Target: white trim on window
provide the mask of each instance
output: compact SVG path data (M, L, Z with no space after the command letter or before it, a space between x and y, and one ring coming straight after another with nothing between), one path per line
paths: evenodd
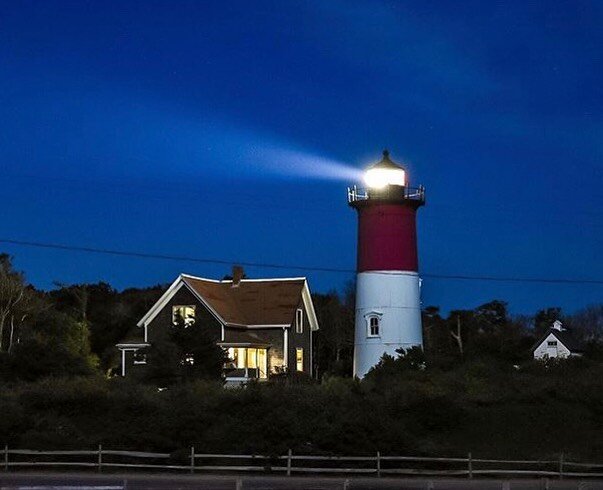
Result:
M194 324L196 319L196 305L186 304L188 305L172 305L172 324L176 326L178 320L177 316L178 314L184 323L184 327L186 328Z
M289 349L288 332L288 328L284 327L283 329L284 333L283 344L283 351L284 349L283 356L283 366L286 371L288 368L288 361L289 355L288 351Z
M296 332L297 334L301 334L303 333L304 321L303 309L299 307L296 311L295 318L295 324Z
M382 313L376 312L372 312L366 315L365 314L366 326L366 334L367 338L377 338L381 337L381 330L382 326L381 323Z

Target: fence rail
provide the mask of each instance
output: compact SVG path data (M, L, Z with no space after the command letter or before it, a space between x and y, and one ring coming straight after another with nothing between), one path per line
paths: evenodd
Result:
M271 456L247 454L218 454L196 453L192 446L189 454L178 452L173 454L137 451L103 449L100 444L96 450L48 450L10 449L7 444L1 452L3 456L4 470L8 471L12 468L63 467L95 468L98 472L113 469L174 470L215 473L236 472L240 473L255 472L275 472L287 474L327 474L374 475L378 477L383 475L428 476L448 476L472 478L476 476L533 477L548 477L560 479L564 477L603 478L603 463L588 463L567 461L562 453L556 460L509 460L473 458L471 452L464 458L382 455L378 452L371 456L337 456L293 454L290 449L286 455ZM78 460L64 460L68 456ZM407 463L414 463L412 468Z

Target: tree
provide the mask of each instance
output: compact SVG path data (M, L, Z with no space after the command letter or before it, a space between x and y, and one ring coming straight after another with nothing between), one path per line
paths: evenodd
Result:
M11 257L6 254L0 254L0 352L11 352L14 346L19 340L19 331L27 319L41 311L46 307L31 286L27 285L23 274L13 269Z
M427 359L423 350L416 346L406 350L402 348L396 350L397 357L386 354L384 354L376 365L369 370L364 379L368 383L375 387L387 388L390 384L395 383L397 377L404 376L413 371L422 371L426 369L427 365Z
M97 362L96 357L90 353L90 348L88 330L85 325L64 314L47 308L43 313L37 315L24 325L19 343L15 345L10 355L5 355L4 362L4 377L31 380L47 376L86 375L94 373Z
M64 285L48 293L56 309L67 314L78 321L84 321L90 330L91 351L99 357L101 369L106 373L118 367L119 361L115 345L127 335L150 307L161 295L166 287L160 285L148 288L139 289L133 288L119 292L103 281L95 284L79 284L67 286Z
M534 333L536 337L542 336L553 324L557 320L562 320L562 311L560 307L547 307L549 308L542 309L537 312L534 319Z
M216 340L199 321L188 325L181 316L165 336L152 342L151 346L141 352L147 356L147 365L142 375L145 381L157 384L165 385L198 379L220 379L227 356L223 349L216 344Z
M603 304L591 305L577 312L567 319L573 331L575 331L577 335L586 341L595 342L601 342L603 335Z
M317 333L315 345L316 351L316 361L315 372L320 376L325 374L350 375L352 366L352 358L354 339L354 310L351 304L353 296L350 292L350 285L344 300L334 291L324 294L313 294L313 300L320 329Z

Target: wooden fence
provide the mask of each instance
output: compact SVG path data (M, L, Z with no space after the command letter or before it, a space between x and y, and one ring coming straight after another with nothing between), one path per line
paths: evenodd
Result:
M238 473L278 473L290 476L294 474L334 474L388 476L440 476L470 478L484 476L564 478L569 477L588 477L603 478L603 464L592 464L567 461L562 453L556 460L506 460L473 458L471 452L464 458L455 458L383 455L379 452L372 456L327 456L294 454L290 449L286 455L277 456L217 454L197 453L192 446L190 452L162 453L103 449L100 444L96 450L66 450L52 451L21 449L10 449L7 444L0 453L3 457L4 470L8 472L12 468L31 468L54 467L90 468L100 472L113 469L141 470L173 470L190 472L217 473L233 472Z

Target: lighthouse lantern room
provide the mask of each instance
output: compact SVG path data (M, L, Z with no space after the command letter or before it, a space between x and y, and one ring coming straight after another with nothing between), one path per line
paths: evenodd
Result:
M382 160L367 169L364 177L366 189L360 189L355 186L348 189L348 204L358 211L357 281L356 290L354 375L361 378L378 363L383 354L397 355L396 350L401 348L406 350L414 346L422 346L422 334L416 226L416 212L425 202L425 191L423 187L413 188L408 185L408 177L405 169L390 159L389 152L385 149Z

